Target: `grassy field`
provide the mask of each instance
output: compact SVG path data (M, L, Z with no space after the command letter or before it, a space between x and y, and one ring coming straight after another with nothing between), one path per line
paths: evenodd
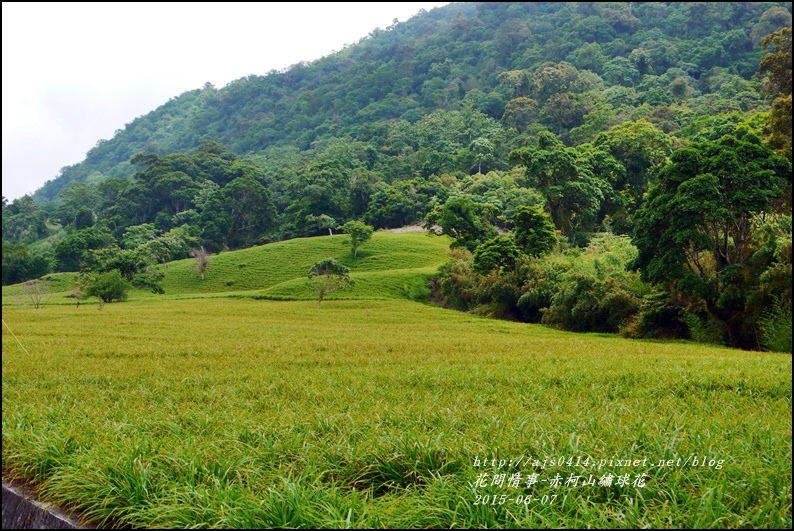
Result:
M154 295L144 290L132 290L129 300L208 297L236 295L285 300L301 300L310 299L314 296L306 286L306 275L315 262L332 256L349 268L357 284L350 290L331 294L328 299L393 299L426 300L430 296L426 280L435 273L440 265L449 259L447 252L450 241L448 237L429 237L424 233L417 232L395 233L379 230L359 250L358 257L353 259L348 235L338 235L295 239L211 256L211 263L203 281L194 269L195 260L189 259L171 262L162 283L166 295ZM46 303L73 305L75 301L69 298L71 273L48 275L50 288ZM3 286L3 305L23 304L26 298L20 294L19 286Z
M609 336L565 333L539 326L491 320L405 300L434 266L428 256L444 261L443 250L410 251L442 241L417 235L379 235L358 264L359 300L326 301L319 311L313 301L258 300L254 298L300 296L302 263L289 252L260 266L261 258L289 242L214 257L216 296L189 291L196 280L188 262L169 268L167 296L138 295L138 300L103 307L49 304L37 310L7 303L14 291L4 289L3 319L28 351L3 329L3 476L34 482L43 498L77 510L98 523L149 527L791 527L791 355L735 351L683 342L642 342ZM337 245L343 259L344 239L298 239L293 254L308 262L314 259L306 249ZM224 279L233 272L242 298L228 298ZM405 246L399 255L388 238ZM611 486L598 484L613 475Z
M786 527L791 525L791 356L731 351L681 343L653 343L558 332L541 327L487 320L407 301L337 301L318 310L312 302L206 299L112 304L103 310L50 306L37 310L4 308L4 317L30 354L24 353L9 334L3 333L3 467L5 475L35 480L46 497L81 509L94 518L139 526L505 527L520 526ZM510 460L531 457L648 459L643 467L531 466L531 462L475 467L487 457ZM648 474L645 487L551 486L555 474L601 477L607 473ZM474 488L479 474L540 473L536 486ZM714 458L713 467L658 466L659 459ZM504 505L474 505L483 494L511 497ZM539 501L517 504L515 498L535 493Z

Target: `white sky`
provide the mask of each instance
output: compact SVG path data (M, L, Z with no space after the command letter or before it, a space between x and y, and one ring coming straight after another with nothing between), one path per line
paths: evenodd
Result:
M57 175L61 167L80 162L99 139L110 139L115 131L185 91L200 88L207 80L219 88L240 77L281 69L301 61L312 61L360 40L377 27L387 28L396 17L402 23L422 9L428 10L449 2L327 3L142 3L2 3L2 189L8 201L32 192Z

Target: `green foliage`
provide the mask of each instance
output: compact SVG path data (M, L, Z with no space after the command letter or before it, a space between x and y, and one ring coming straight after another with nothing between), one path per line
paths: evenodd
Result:
M537 120L539 110L536 100L526 97L519 97L510 100L507 104L502 119L503 123L509 127L513 127L520 132L526 130L528 126Z
M626 286L611 278L599 278L594 275L572 272L564 277L547 310L543 315L542 323L554 325L566 330L581 332L587 331L598 332L617 332L621 324L628 318L636 314L640 308L640 302L636 295L629 291Z
M3 240L2 245L2 285L16 284L23 281L39 278L51 271L51 261L46 257L39 254L31 253L27 246L23 244L15 244Z
M477 246L473 256L472 270L481 274L485 274L495 270L498 272L514 268L521 253L511 237L501 235L490 239Z
M593 144L606 150L626 169L620 173L613 173L615 180L611 182L612 188L625 197L632 211L638 207L657 172L668 162L668 158L672 151L672 143L669 137L646 120L642 119L634 122L625 122L605 132L598 134Z
M433 181L421 178L398 181L390 185L379 183L370 199L367 211L364 218L366 222L371 224L376 228L396 228L422 221L429 210L432 198L442 195L446 190L437 180Z
M87 251L83 256L83 261L81 265L81 273L105 273L113 271L118 271L126 281L136 288L148 288L154 293L162 294L164 291L159 282L164 278L164 273L155 267L156 257L150 254L147 246L140 246L133 249L120 249L115 246L110 246L100 249Z
M26 195L9 203L3 196L2 223L2 238L11 242L28 244L47 235L46 214L30 195Z
M134 248L143 245L156 238L158 232L154 225L154 224L149 223L127 227L122 238L123 243L125 248Z
M238 154L252 154L270 180L297 151L312 158L318 143L345 138L368 143L368 169L376 171L385 158L397 157L386 181L451 170L449 152L469 150L471 142L481 136L494 143L493 136L474 129L451 144L444 135L429 141L415 129L398 144L384 141L392 135L384 130L399 122L414 126L435 112L458 113L469 103L475 111L524 132L537 127L541 109L555 94L572 93L578 97L587 92L589 71L602 77L606 88L635 87L639 100L630 99L608 126L624 121L634 106L643 101L660 103L661 87L646 85L646 77L664 77L665 86L677 78L685 79L692 90L686 105L699 114L711 114L735 105L758 88L725 97L706 81L720 70L729 70L748 81L758 67L760 32L780 30L788 6L784 2L764 11L755 4L730 4L722 10L709 4L657 6L638 4L629 9L615 4L594 7L585 14L575 2L535 7L496 8L469 4L451 4L380 31L338 53L310 63L301 63L279 72L248 76L219 89L209 85L184 93L127 125L109 140L98 143L82 163L66 168L36 194L37 201L53 200L66 185L134 175L137 164L128 162L137 153L146 153L158 168L151 175L153 205L173 213L190 208L196 186L203 186L194 171L197 167L222 188L237 176L219 144ZM195 167L177 160L159 162L174 153L198 149L203 139L214 138L202 148L206 162ZM592 105L583 103L567 125L548 123L561 136L567 127L587 117ZM410 160L411 172L402 173L405 160L424 150L424 161ZM342 222L350 219L331 212L315 212L309 207L305 214L326 214ZM504 168L497 143L493 169ZM536 111L522 99L529 98L537 103ZM63 212L68 219L77 202ZM764 105L760 100L753 100L753 109ZM99 215L94 205L83 204Z
M353 256L357 258L358 247L370 239L373 232L373 227L362 222L358 221L350 221L339 227L343 232L350 235L351 244Z
M642 298L640 311L637 317L636 323L630 323L624 331L625 336L661 339L690 338L690 329L687 324L685 305L672 294L666 291L657 288L646 294Z
M577 331L618 332L621 326L637 315L641 307L641 298L647 289L638 280L636 273L627 273L626 268L636 257L636 250L627 237L603 233L593 238L582 255L574 255L567 270L555 276L556 284L547 310L543 313L542 322L568 330Z
M792 353L792 309L790 300L787 304L780 303L780 299L776 299L771 307L758 319L759 339L762 347L766 350L777 352Z
M568 148L552 133L544 131L539 133L536 145L512 151L510 155L511 162L524 167L526 183L539 190L546 200L546 206L556 227L567 236L579 230L589 230L595 225L602 205L610 188L608 182L593 172L593 166L574 148Z
M497 231L492 227L484 224L480 214L480 209L468 196L461 196L450 199L440 207L436 207L426 216L425 225L429 229L436 225L440 226L443 234L454 238L453 247L461 247L473 252L481 242L494 236Z
M91 227L74 232L56 244L54 251L56 263L56 269L59 271L76 271L80 269L83 261L84 254L88 251L101 249L105 247L114 245L114 240L111 234L105 229L96 227Z
M328 258L318 262L313 265L308 274L309 283L312 290L316 293L318 300L317 304L319 309L323 299L329 294L339 289L349 289L356 283L349 275L350 269L344 265L340 264L333 258Z
M84 206L79 208L79 209L75 215L74 222L74 226L76 230L80 230L94 226L94 215L92 211Z
M495 317L510 317L532 322L541 322L571 331L616 332L639 313L642 299L648 288L639 280L638 274L625 271L626 267L636 258L636 251L627 237L601 233L592 239L586 250L557 251L539 258L529 257L519 258L518 248L506 237L502 236L479 246L473 258L462 254L439 270L441 291L449 306Z
M536 257L541 256L551 251L557 241L554 227L546 213L537 206L522 206L517 209L511 220L514 226L512 233L515 242L525 254Z
M768 74L765 88L767 93L775 97L765 128L768 144L780 154L792 161L792 28L790 26L762 38L763 50L775 45L775 53L769 53L761 60L759 72L763 72ZM787 13L790 24L791 14Z
M774 46L775 50L768 53L761 59L759 71L768 75L766 83L766 91L773 95L787 96L792 94L792 27L788 26L763 37L762 46L764 50Z
M728 330L724 323L710 315L688 311L684 311L684 319L688 329L689 336L694 342L716 345L726 345L728 341Z
M748 292L754 288L752 273L753 238L758 226L756 215L772 212L772 200L781 195L790 175L790 163L761 144L759 138L747 132L744 136L726 136L716 142L697 144L674 153L671 165L661 172L658 185L652 189L645 203L638 213L634 241L640 252L637 264L647 280L656 283L677 283L678 289L700 298L705 304L709 315L723 322L728 328L729 341L733 345L755 346L754 338L741 328Z
M333 235L333 228L358 219L377 228L396 228L423 220L455 238L454 246L472 251L508 229L525 253L544 256L555 240L548 223L521 221L522 208L540 205L569 245L584 246L598 232L631 233L640 207L674 151L699 142L718 142L726 133L744 139L763 130L770 147L790 154L790 33L790 8L787 4L512 3L504 4L452 4L379 31L333 55L262 76L253 75L218 89L210 85L182 94L98 144L80 164L67 168L32 197L3 202L3 239L30 245L31 256L54 251L58 270L79 270L86 252L108 247L124 258L115 264L126 272L136 249L151 266L136 274L138 285L151 284L154 264L185 258L192 247L214 253L302 236ZM712 263L717 280L696 285L703 292L722 286L717 305L738 311L739 335L747 336L773 295L784 296L785 262L759 241L738 242L729 235L726 246L745 247L747 265ZM536 319L550 306L566 259L557 257L559 268L518 259L519 268L481 274L479 289L462 296L484 314ZM641 335L649 333L642 323L663 323L678 331L678 310L706 311L691 300L692 283L685 279L681 293L671 282L666 304L651 303L633 324ZM258 285L235 270L206 281L181 280L196 290L220 291ZM587 271L568 291L584 298L624 290ZM687 186L704 196L716 190L707 176ZM774 212L789 212L790 193L772 198ZM393 297L397 280L380 278L369 286L382 282ZM291 284L276 291L285 298L299 292ZM753 76L760 60L769 82ZM769 113L763 90L777 97ZM571 313L570 305L560 303L561 316Z
M103 272L92 276L85 290L85 297L98 297L102 302L107 303L115 301L121 302L125 300L131 285L122 275L117 268L109 271Z

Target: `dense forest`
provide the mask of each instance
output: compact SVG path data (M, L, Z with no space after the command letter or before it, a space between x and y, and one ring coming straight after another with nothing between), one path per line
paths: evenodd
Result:
M97 143L83 162L66 168L33 195L3 202L3 284L17 283L56 271L118 271L131 282L158 291L158 270L199 246L216 253L296 237L325 234L354 219L380 229L419 223L454 238L452 257L434 284L444 305L489 316L544 323L573 331L618 332L631 337L682 338L752 348L791 350L791 3L677 3L455 3L376 30L356 44L314 62L237 80L220 89L208 85L177 97Z

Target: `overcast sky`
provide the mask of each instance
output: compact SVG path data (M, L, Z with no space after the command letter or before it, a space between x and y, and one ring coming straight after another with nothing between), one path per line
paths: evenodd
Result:
M61 167L80 162L99 139L109 139L116 130L185 91L200 88L207 80L219 88L234 80L252 74L262 74L306 60L312 61L360 40L377 27L387 28L395 18L403 22L423 8L429 10L449 2L333 3L234 3L142 4L24 3L2 2L2 194L10 200L32 192L57 175Z

